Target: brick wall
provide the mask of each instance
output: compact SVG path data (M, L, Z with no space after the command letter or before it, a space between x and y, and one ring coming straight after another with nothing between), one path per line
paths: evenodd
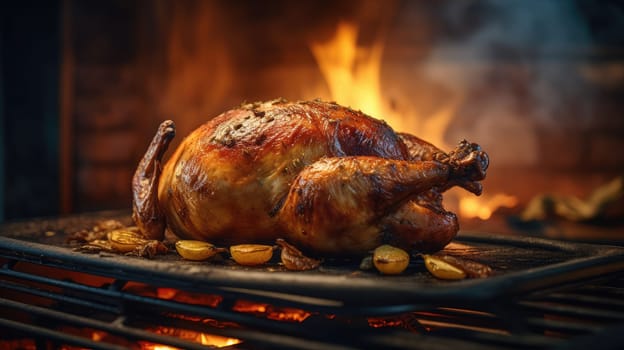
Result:
M537 193L549 192L585 195L597 186L624 172L624 108L624 55L621 50L603 50L602 44L608 39L595 39L596 47L573 41L563 48L550 52L545 61L538 60L528 46L529 55L518 54L518 48L494 42L495 51L483 61L453 55L451 50L436 51L438 42L465 53L469 47L462 47L485 21L486 9L463 8L463 16L450 18L444 4L429 6L425 3L396 1L382 11L374 0L354 8L349 2L308 4L302 9L297 2L271 1L260 6L224 1L153 2L137 0L96 3L72 2L73 80L73 109L70 120L73 128L73 178L72 197L74 211L130 207L130 178L158 123L166 118L175 119L179 132L172 146L198 125L226 109L242 102L279 97L298 99L305 97L310 89L324 84L308 45L311 38L329 38L338 20L351 19L362 23L362 44L372 43L378 35L379 13L393 23L385 34L387 38L384 92L392 103L399 106L415 102L425 115L463 86L466 90L445 138L449 145L464 137L481 143L492 155L492 165L486 183L486 193L502 192L516 196L524 203ZM550 100L538 91L545 91L562 96L552 108L540 108ZM589 18L595 27L588 27L591 33L609 31ZM541 82L546 90L532 90L535 81Z
M150 120L146 117L148 100L145 71L142 66L144 53L140 38L141 30L140 3L121 1L90 3L76 1L70 3L71 52L73 64L70 68L72 73L71 91L65 91L73 102L66 122L71 124L73 146L70 156L72 167L70 173L72 177L70 192L71 210L77 212L104 209L129 208L131 204L130 185L132 174L147 141Z

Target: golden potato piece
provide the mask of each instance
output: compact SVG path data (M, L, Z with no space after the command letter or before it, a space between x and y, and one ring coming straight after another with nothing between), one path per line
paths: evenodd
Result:
M423 254L423 258L427 269L431 274L437 278L441 279L450 280L458 280L466 278L467 275L466 272L442 259L435 256Z
M230 247L230 253L235 262L241 265L250 266L260 265L266 263L272 258L273 254L273 247L268 245L252 244L244 244L240 245L235 245Z
M177 251L184 259L198 261L206 260L212 257L221 252L227 251L225 248L218 248L212 244L203 241L191 240L178 240L175 245Z
M410 258L408 253L402 249L394 247L390 245L382 245L375 249L373 256L373 262L378 271L384 274L393 275L402 273L406 269L409 264Z

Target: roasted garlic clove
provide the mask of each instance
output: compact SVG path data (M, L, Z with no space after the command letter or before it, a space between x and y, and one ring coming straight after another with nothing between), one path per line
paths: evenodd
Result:
M467 275L465 271L459 268L439 257L430 255L423 254L422 256L424 260L426 268L431 274L437 278L441 279L450 280L458 280L466 278Z
M164 254L168 252L168 248L160 241L156 240L148 240L147 243L139 247L137 250L133 251L136 255L148 258L152 258L159 254Z
M290 270L300 271L313 269L317 268L320 264L320 260L313 259L306 256L299 250L282 239L277 239L276 242L281 248L281 260L285 267Z
M94 254L102 252L115 252L112 247L110 241L106 240L93 240L93 241L75 248L73 250L86 253L90 253Z
M113 250L118 252L125 253L131 252L150 242L142 237L139 233L132 231L124 229L118 229L116 230L110 231L107 235L108 240Z
M460 269L466 273L467 277L472 278L484 278L489 276L493 273L491 268L488 266L477 262L458 257L445 254L438 253L433 255L433 256L442 260Z
M382 245L375 249L373 256L373 262L378 271L384 274L392 275L401 274L406 269L409 264L410 258L408 253L402 249L388 245Z
M234 261L241 265L250 266L260 265L266 263L272 258L273 254L273 247L268 245L250 244L244 244L240 245L235 245L230 247L230 253Z
M206 260L214 256L219 253L227 251L227 249L223 248L219 248L207 242L194 240L178 240L175 245L177 251L184 259L198 261Z

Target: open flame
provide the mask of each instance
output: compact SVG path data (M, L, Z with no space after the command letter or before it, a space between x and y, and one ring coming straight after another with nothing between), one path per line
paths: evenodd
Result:
M381 41L377 41L370 47L364 47L358 46L358 28L354 23L346 22L340 22L333 38L323 43L312 43L310 47L329 90L331 99L342 105L350 106L376 118L382 118L395 129L419 135L426 135L428 141L433 143L442 148L448 147L443 139L444 132L450 123L457 107L462 99L458 97L451 97L447 103L426 117L420 115L408 106L406 110L398 111L383 97L381 79L382 58L384 46ZM311 93L309 97L313 98L324 95L323 88Z
M489 219L495 210L501 207L505 207L510 208L515 207L518 203L517 197L501 193L493 195L484 195L481 197L461 197L459 204L459 209L462 216L467 217L485 220Z
M377 118L382 118L396 130L411 133L423 138L444 150L449 150L454 147L446 143L443 136L454 118L456 112L463 100L464 95L460 90L452 93L443 104L425 116L408 106L406 110L398 111L382 95L381 73L384 44L378 40L369 47L357 46L358 28L354 23L340 22L333 38L323 43L312 43L310 47L331 94L330 98L340 104L349 106ZM488 219L496 209L502 206L511 207L517 205L517 198L506 194L486 195L479 198L452 190L448 195L458 202L459 214L465 218L473 218ZM323 96L323 92L319 89L312 96Z
M334 38L323 44L315 43L311 45L311 50L328 85L332 98L340 103L358 108L374 116L386 115L386 109L380 95L380 74L383 49L382 43L376 42L371 48L357 48L357 27L350 23L341 22L338 27ZM399 119L393 122L398 123Z

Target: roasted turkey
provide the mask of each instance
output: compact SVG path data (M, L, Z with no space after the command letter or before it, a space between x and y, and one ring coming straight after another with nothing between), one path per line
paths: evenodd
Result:
M221 245L271 242L281 237L309 254L324 256L363 254L385 243L413 251L430 252L439 250L452 240L459 229L457 216L442 207L442 192L457 185L479 196L489 162L487 154L476 144L463 141L452 151L447 153L412 135L396 132L384 122L338 104L319 100L294 102L276 100L244 105L225 112L204 124L187 136L163 166L161 160L176 130L172 121L162 122L133 178L133 218L143 235L151 239L162 239L167 228L180 238L202 240Z

